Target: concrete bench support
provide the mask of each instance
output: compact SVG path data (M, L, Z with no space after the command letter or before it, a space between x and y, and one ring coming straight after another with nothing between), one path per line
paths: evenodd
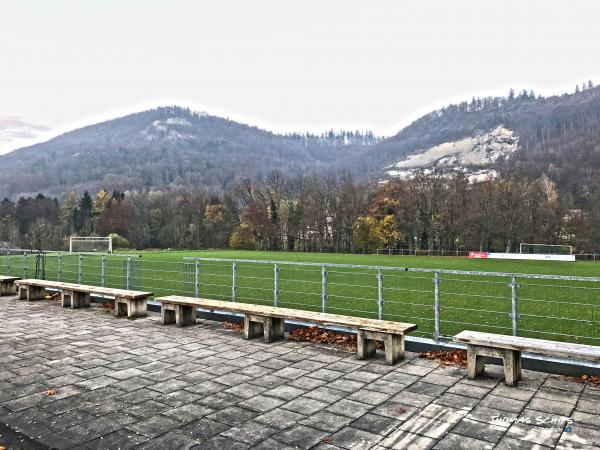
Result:
M129 318L138 318L147 316L147 298L133 299L119 297L115 297L115 307L113 311L113 316L118 317L125 316Z
M161 307L161 320L163 325L166 325L176 323L177 326L185 327L186 326L195 325L197 316L195 306L182 305L178 304L169 304L163 303Z
M386 363L390 365L394 365L405 357L405 348L404 335L398 334L387 333L365 330L358 330L357 335L357 356L360 360L374 357L376 353L376 345L378 340L384 342Z
M17 288L15 282L16 278L8 278L4 279L0 278L0 296L14 295L17 294Z
M244 321L244 338L249 339L264 336L264 342L268 343L284 339L284 320L270 317L251 314L245 314Z
M505 377L505 383L509 386L515 386L521 378L522 373L521 352L516 350L497 348L467 344L467 351L468 377L474 379L481 374L484 369L486 357L492 357L501 358L503 362Z
M62 290L61 293L61 303L63 307L70 307L73 309L83 308L90 307L90 293L85 292Z
M45 295L45 288L41 286L23 285L19 285L19 300L26 300L31 301L44 299Z

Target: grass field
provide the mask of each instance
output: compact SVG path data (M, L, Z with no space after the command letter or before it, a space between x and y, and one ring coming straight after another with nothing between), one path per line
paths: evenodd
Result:
M183 260L192 257L342 264L513 273L544 274L589 277L600 276L600 264L591 262L571 262L472 260L462 257L434 257L223 251L151 251L132 258L131 288L152 290L156 295L176 294L193 295L195 288L194 260ZM530 279L519 277L517 291L520 335L585 343L600 344L600 283L576 281ZM441 308L440 333L449 337L465 328L511 334L511 277L440 274L439 295ZM434 327L434 292L433 273L383 270L383 319L418 323L417 335L432 338ZM378 307L377 270L361 268L329 268L327 272L327 293L326 308L328 312L377 318ZM322 308L321 266L297 266L280 263L278 305L318 311ZM274 265L265 263L236 263L236 301L269 304L274 302ZM199 293L204 297L230 300L232 296L232 263L201 261ZM127 258L114 256L107 259L105 282L107 286L122 287L126 286ZM101 257L84 255L82 263L81 282L100 285ZM79 280L77 255L62 255L62 281L75 281ZM30 256L28 262L13 256L10 265L10 273L21 275L23 265L27 265L29 275L35 273L35 258ZM57 256L47 256L45 261L46 279L57 279ZM0 273L6 273L6 262L0 258Z

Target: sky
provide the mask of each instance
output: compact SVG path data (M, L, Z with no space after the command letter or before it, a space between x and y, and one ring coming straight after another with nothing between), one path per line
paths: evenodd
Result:
M526 88L548 96L574 90L575 84L591 79L600 84L600 26L600 2L573 0L484 1L478 0L297 0L0 0L0 153L77 127L156 106L178 104L276 131L322 131L328 129L371 129L380 135L392 135L418 117L451 101L469 100L472 96L505 95L512 86L516 91Z

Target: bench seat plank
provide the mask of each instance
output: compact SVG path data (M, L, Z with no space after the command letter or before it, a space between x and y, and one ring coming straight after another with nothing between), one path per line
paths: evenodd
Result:
M157 297L155 300L162 303L201 307L212 311L217 310L267 316L278 319L298 320L332 326L335 325L384 333L403 334L416 329L418 325L388 321L316 312L260 305L205 299L176 296Z
M487 347L491 347L553 356L567 357L600 362L600 346L595 346L522 337L516 336L493 334L466 330L454 336L453 341L458 342Z
M90 294L103 295L123 298L128 299L141 299L149 297L154 294L151 292L137 291L103 287L71 283L53 281L49 280L29 279L15 281L17 285L22 285L33 286L70 291L85 292Z

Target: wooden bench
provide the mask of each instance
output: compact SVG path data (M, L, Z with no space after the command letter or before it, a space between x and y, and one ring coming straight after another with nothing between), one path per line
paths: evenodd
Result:
M21 277L4 276L0 276L0 296L9 295L14 295L17 293L17 289L15 283Z
M377 341L383 341L385 346L385 355L387 364L394 364L404 358L405 350L404 334L416 329L417 325L347 316L306 311L284 308L204 299L176 296L168 296L155 299L161 303L161 319L163 324L175 323L180 326L188 326L196 323L196 311L198 307L212 311L236 312L244 314L244 337L248 339L263 336L266 343L284 339L284 320L295 320L328 326L340 326L357 330L358 359L364 359L375 356Z
M600 362L600 346L594 346L505 335L468 331L464 331L453 337L453 341L467 344L468 377L474 379L483 371L485 363L485 357L495 357L503 359L506 386L514 386L521 378L522 372L521 355L522 351L550 356L565 357Z
M61 302L63 307L80 308L90 306L90 295L94 295L112 297L115 301L115 307L113 311L113 315L117 316L127 316L128 318L145 317L147 314L147 298L154 295L150 292L117 289L78 284L35 279L17 280L16 283L19 287L19 298L22 300L37 300L45 298L45 289L55 289L61 292Z

